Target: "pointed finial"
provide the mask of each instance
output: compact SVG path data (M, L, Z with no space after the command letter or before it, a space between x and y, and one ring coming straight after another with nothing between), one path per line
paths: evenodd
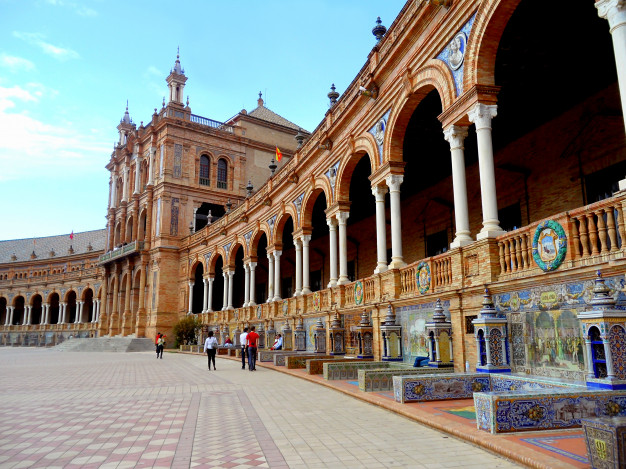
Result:
M594 295L591 301L594 310L609 309L615 307L616 301L610 294L610 288L607 286L600 270L598 270L596 274L595 284L593 289Z
M480 317L485 318L495 318L497 314L497 310L495 308L492 298L491 294L488 288L485 288L483 298L483 303L482 301L483 306L480 312Z
M361 319L359 325L359 326L364 327L368 327L371 325L370 321L369 316L366 310L363 310L362 314L361 315Z
M336 90L334 83L331 86L331 91L327 95L330 100L330 105L331 107L335 105L339 96L339 94Z
M433 318L432 322L437 323L442 323L446 322L446 318L442 304L441 300L438 298L436 301L435 309L433 314Z
M376 21L376 26L372 29L372 33L375 37L377 41L377 42L381 40L384 34L386 33L387 29L384 25L383 27L380 17L378 17Z
M259 93L259 97L257 101L259 107L263 106L264 102L262 98L262 93L261 90Z
M163 97L162 106L163 107L165 107L165 97Z
M187 96L186 105L188 108L189 106L189 96Z
M177 59L179 59L179 46L177 46Z

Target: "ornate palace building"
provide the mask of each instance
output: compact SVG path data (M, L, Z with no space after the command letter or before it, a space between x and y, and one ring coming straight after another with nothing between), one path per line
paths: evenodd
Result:
M146 125L134 125L127 112L118 127L119 140L106 167L111 173L107 228L92 245L51 256L27 240L13 259L9 247L0 245L0 328L4 343L20 341L16 337L57 332L152 336L158 331L168 332L177 320L192 313L225 336L254 323L265 331L284 330L289 341L304 330L305 348L313 351L322 330L329 342L335 317L345 331L345 352L357 355L362 312L373 328L373 356L411 359L437 351L459 370L480 365L480 314L485 286L490 289L504 334L503 358L492 355L487 362L508 362L514 371L584 380L584 357L589 353L577 314L589 307L596 270L601 269L618 308L625 305L625 255L626 144L623 108L626 104L626 6L622 0L577 1L569 5L533 0L409 0L387 31L380 23L373 30L377 40L360 71L341 95L331 89L329 110L310 134L264 107L260 96L257 109L222 123L195 115L183 101L186 78L178 60L167 79L169 98ZM432 323L438 299L445 312L434 321L449 321L450 353L433 346ZM275 173L269 169L277 145L285 156ZM571 41L572 31L585 35L585 40ZM401 348L389 340L399 330ZM388 310L396 316L390 325Z

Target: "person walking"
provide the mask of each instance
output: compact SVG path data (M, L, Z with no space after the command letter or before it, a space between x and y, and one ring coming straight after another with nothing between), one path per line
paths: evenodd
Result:
M216 339L212 330L210 330L204 344L204 351L207 355L208 359L208 369L211 370L211 361L213 364L214 370L216 370L215 363L215 358L218 347L218 343Z
M159 344L158 342L161 336L161 333L159 332L158 331L155 340L155 347L157 356L157 360L159 357Z
M247 341L246 343L248 332L248 328L244 327L243 333L240 334L241 353L242 363L242 369L246 370L245 369L246 362L247 348Z
M255 326L251 326L250 331L247 335L246 340L247 345L248 349L248 363L249 371L256 371L256 354L258 345L258 341L260 336L255 331Z

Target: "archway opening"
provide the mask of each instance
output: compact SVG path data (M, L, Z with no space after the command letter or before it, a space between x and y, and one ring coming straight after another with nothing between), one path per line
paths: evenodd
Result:
M49 300L49 324L58 324L59 320L59 315L60 301L58 293L51 293Z
M21 325L25 323L25 302L24 297L18 296L14 301L14 306L15 308L13 314L13 318L12 325Z
M258 304L261 304L266 302L268 298L268 270L267 247L267 237L265 233L262 233L259 239L257 247L257 264L255 274L255 298L252 299Z
M288 216L287 220L283 223L283 229L281 238L282 248L282 253L280 257L281 277L280 292L281 298L289 298L293 296L295 292L295 246L293 240L294 223L292 217Z
M214 311L218 311L222 309L226 304L227 299L224 297L223 286L224 288L223 267L223 260L221 254L216 261L215 268L215 273L213 289L213 304L212 306Z
M372 192L369 176L371 175L371 165L369 156L365 153L359 160L352 173L349 186L350 214L347 221L348 277L351 282L359 278L371 275L375 268L377 259L376 240L375 198Z
M233 282L233 307L236 308L242 307L244 302L245 286L245 271L243 262L244 256L244 249L242 245L238 245L234 254L234 267L235 271L232 278Z
M32 300L32 305L31 312L30 323L34 325L40 324L42 319L42 297L39 295L35 295Z
M196 231L201 229L205 227L209 222L211 223L220 218L225 214L225 209L223 205L208 203L205 202L200 206L196 212Z
M204 305L204 284L203 282L204 268L202 263L198 263L195 269L194 276L194 283L192 289L192 314L198 314L202 313Z
M329 281L328 269L326 267L326 262L328 258L329 248L329 230L326 217L327 200L324 192L320 191L315 200L312 211L311 221L312 229L310 245L310 287L311 291L318 291L325 288Z

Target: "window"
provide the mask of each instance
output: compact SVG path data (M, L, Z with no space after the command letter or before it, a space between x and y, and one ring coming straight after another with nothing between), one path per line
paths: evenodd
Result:
M223 189L227 189L227 163L224 159L220 159L218 162L217 185L218 188Z
M498 211L498 216L500 223L501 228L506 231L512 231L520 228L522 223L521 218L521 211L519 202L517 202L509 206L503 208Z
M442 230L442 231L426 236L426 244L427 250L426 257L429 257L444 253L448 250L448 239L447 230Z
M611 197L613 193L619 190L618 183L623 177L626 171L626 160L585 176L585 183L587 199L585 203L590 204Z
M210 186L210 160L206 155L202 155L200 159L199 185Z

